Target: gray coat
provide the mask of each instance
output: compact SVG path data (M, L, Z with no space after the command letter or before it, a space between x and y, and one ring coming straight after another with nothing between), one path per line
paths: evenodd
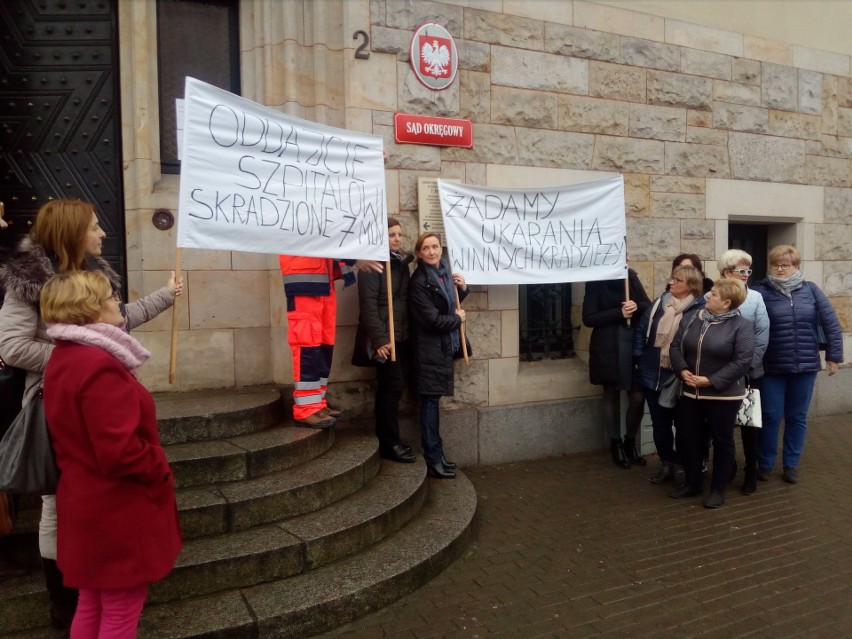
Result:
M4 304L0 310L0 357L10 365L27 370L25 403L34 388L41 380L55 342L46 334L46 326L39 316L39 297L43 286L55 272L55 267L43 247L25 236L4 267L0 268L0 283L6 291ZM173 297L167 288L163 287L150 295L122 306L128 330L138 326L151 319L173 304ZM101 270L109 279L115 291L120 289L120 278L104 259L91 257L84 266L88 270Z

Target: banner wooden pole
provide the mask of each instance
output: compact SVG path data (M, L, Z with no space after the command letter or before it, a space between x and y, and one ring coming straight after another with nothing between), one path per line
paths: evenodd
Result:
M388 319L391 353L391 361L396 362L395 340L393 306L392 278L390 265L392 260L388 260L385 264L386 283L387 291Z
M624 280L625 284L625 301L628 302L630 301L629 278L629 274L628 277ZM630 318L627 318L626 323L627 328L631 328L631 322Z
M469 365L469 356L466 345L465 332L465 324L463 321L460 325L460 333L461 345L464 358L465 364ZM457 308L461 309L461 303L459 297L458 291L458 287L454 283L455 299L456 297Z
M169 369L169 384L174 384L175 378L176 360L177 340L178 306L179 296L174 298L172 321L171 343ZM181 276L181 271L182 249L178 247L176 248L175 269L175 282L179 281Z

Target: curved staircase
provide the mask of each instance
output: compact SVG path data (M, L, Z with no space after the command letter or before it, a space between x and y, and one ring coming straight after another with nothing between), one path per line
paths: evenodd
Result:
M170 577L151 588L138 633L141 638L309 637L377 609L420 587L460 555L470 538L476 507L476 493L462 473L453 481L427 481L422 457L414 464L396 464L379 459L376 437L351 428L316 430L292 427L279 421L280 396L275 388L164 395L157 397L161 436L175 474L184 548ZM47 598L40 569L36 567L28 575L0 583L0 637L50 637ZM15 536L3 540L5 549L33 561L39 502L25 499Z

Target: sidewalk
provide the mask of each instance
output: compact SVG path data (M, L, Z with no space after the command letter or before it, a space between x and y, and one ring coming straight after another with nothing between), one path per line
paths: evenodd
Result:
M732 637L838 639L852 634L852 414L811 419L798 485L784 484L778 471L750 497L740 495L741 470L720 510L704 509L702 499L674 500L666 496L671 485L657 486L647 482L658 462L652 457L648 466L623 470L614 466L604 452L465 470L479 492L479 533L465 555L423 588L389 606L320 637L356 639L487 638L526 638L645 637L658 639L725 638Z

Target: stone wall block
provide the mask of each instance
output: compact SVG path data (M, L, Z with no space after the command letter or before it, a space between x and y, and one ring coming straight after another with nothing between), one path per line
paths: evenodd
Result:
M852 108L839 107L837 113L837 135L848 137L852 137Z
M821 129L822 133L833 135L837 133L837 123L838 93L839 79L835 76L824 76L822 88L823 92L822 99L822 122Z
M632 261L671 261L680 251L680 223L669 219L651 218L627 218L628 244L628 251Z
M828 223L848 223L852 222L852 189L846 188L824 188L824 221Z
M744 57L753 59L765 62L769 62L781 65L793 65L793 48L791 44L745 35L743 39L744 41Z
M715 239L682 239L680 252L694 254L700 256L705 263L715 261Z
M369 0L369 8L371 25L384 25L386 22L386 16L387 0Z
M714 102L713 114L714 118L713 124L715 128L756 133L767 133L769 129L769 117L767 109L760 107L752 107L722 102Z
M484 43L458 38L456 42L458 53L459 69L479 71L486 71L490 70L491 62L491 46Z
M792 67L766 62L762 63L762 102L765 107L789 110L797 110L798 84L797 70Z
M458 81L460 86L459 91L459 99L460 103L459 116L463 118L470 119L478 122L487 123L491 121L491 86L489 73L473 71L460 71Z
M518 152L517 139L514 127L498 125L474 123L474 136L475 144L473 149L447 148L443 150L442 157L447 160L461 162L482 162L500 164L518 164Z
M727 146L728 136L727 131L723 130L692 127L688 125L685 142L692 144L697 144L723 146Z
M818 72L798 69L798 98L799 110L804 113L811 114L821 114L823 109L822 101L823 95L823 74Z
M852 138L845 138L834 135L821 135L819 143L813 142L816 146L812 152L809 146L808 153L815 155L822 155L852 159Z
M676 193L651 192L650 197L651 216L658 218L680 219L689 218L704 218L704 211L705 199L703 195Z
M838 87L838 105L843 107L852 108L852 78L843 76L837 77Z
M684 141L686 130L686 113L684 109L680 108L656 106L652 105L632 104L630 110L630 137L675 141Z
M749 106L761 106L761 91L760 87L736 82L728 82L716 80L713 84L713 96L714 100L723 102Z
M646 72L642 68L619 65L602 62L592 61L589 65L589 95L617 100L642 103L646 102Z
M706 191L706 180L702 178L679 177L667 176L651 176L650 181L650 190L653 192L678 193L695 194L704 194Z
M371 53L391 53L397 56L397 59L401 61L410 61L409 50L412 32L405 30L380 26L371 27L370 48Z
M718 146L691 144L672 142L666 142L665 159L665 174L697 177L718 177L722 178L730 176L731 171L727 149Z
M620 62L629 65L669 71L678 71L680 67L680 47L627 36L621 38L621 51Z
M681 238L685 240L713 240L715 237L715 221L702 219L685 219L681 221ZM696 253L704 259L706 254L701 253Z
M680 69L683 73L729 81L732 79L732 56L701 50L686 47L695 45L687 45L681 49L681 58Z
M826 50L811 48L799 45L793 45L793 66L802 69L823 73L839 75L845 75L850 73L850 57L848 54L831 52ZM848 34L848 24L847 26L847 36Z
M707 128L712 127L713 116L712 111L706 111L687 109L687 127L700 127Z
M464 38L487 43L507 46L532 51L542 51L544 42L544 22L530 19L492 12L466 8L464 16Z
M807 183L811 184L835 187L847 187L852 186L852 161L846 159L811 155L805 155L805 179Z
M590 134L555 131L519 127L516 129L519 163L523 165L581 169L588 169L592 168L593 153L595 148L595 136Z
M649 176L645 174L635 173L628 173L623 175L624 179L626 214L633 217L646 217L650 215L650 199Z
M623 102L567 95L559 95L558 100L558 128L563 130L623 136L628 136L630 108L629 104Z
M441 168L439 147L423 145L407 144L397 144L394 140L394 131L392 126L374 126L373 134L383 136L385 149L389 152L387 168L400 169L435 170Z
M444 3L424 0L415 3L401 2L391 2L387 4L385 19L387 26L398 29L406 30L412 33L421 25L428 22L435 22L444 26L454 37L461 36L464 26L464 7ZM371 6L371 15L375 15L373 11Z
M794 112L769 109L769 133L776 136L792 138L800 138L820 141L822 120L820 116L803 114Z
M449 410L478 405L488 405L489 392L488 373L488 359L469 359L469 364L465 364L463 359L457 360L454 367L454 396L444 398L445 409ZM471 340L472 348L476 348Z
M455 82L447 89L440 91L434 91L423 85L411 70L409 64L399 62L397 68L399 107L401 111L426 115L449 117L456 117L459 111L459 82Z
M707 53L712 52L739 56L743 55L743 38L741 34L730 31L672 19L666 19L665 31L666 35L666 41L688 47L694 47Z
M588 93L588 61L550 54L499 47L493 47L492 56L492 83L514 87L562 92L584 95Z
M606 136L597 136L594 151L593 169L598 170L628 172L662 173L665 165L665 155L664 142L651 140L644 140Z
M713 79L656 71L648 72L647 83L648 103L665 106L678 106L700 110L712 110Z
M508 124L521 127L532 127L548 129L556 129L557 121L557 96L551 93L511 88L495 85L491 91L491 121L496 124Z
M829 297L842 296L852 296L852 261L843 261L831 256L824 266L824 285L823 290ZM852 330L852 326L847 324L844 328L845 332ZM847 319L852 320L852 315Z
M839 261L847 261L852 260L852 224L845 224L827 223L816 226L816 259L827 261L825 268L828 273L829 267ZM849 291L841 294L850 295ZM839 272L834 268L833 273Z
M578 28L552 22L545 22L545 33L544 48L545 52L580 58L586 58L614 62L619 59L620 49L620 39L618 35L604 32Z
M739 179L800 183L804 182L805 144L803 140L788 139L747 133L731 132L729 136L729 142L731 177Z
M732 58L732 81L735 82L759 86L761 79L761 66L760 61L746 58Z
M502 311L474 311L473 306L469 305L467 298L463 305L469 315L465 329L473 350L473 356L477 359L487 359L501 357L502 341ZM481 297L486 297L483 293Z

